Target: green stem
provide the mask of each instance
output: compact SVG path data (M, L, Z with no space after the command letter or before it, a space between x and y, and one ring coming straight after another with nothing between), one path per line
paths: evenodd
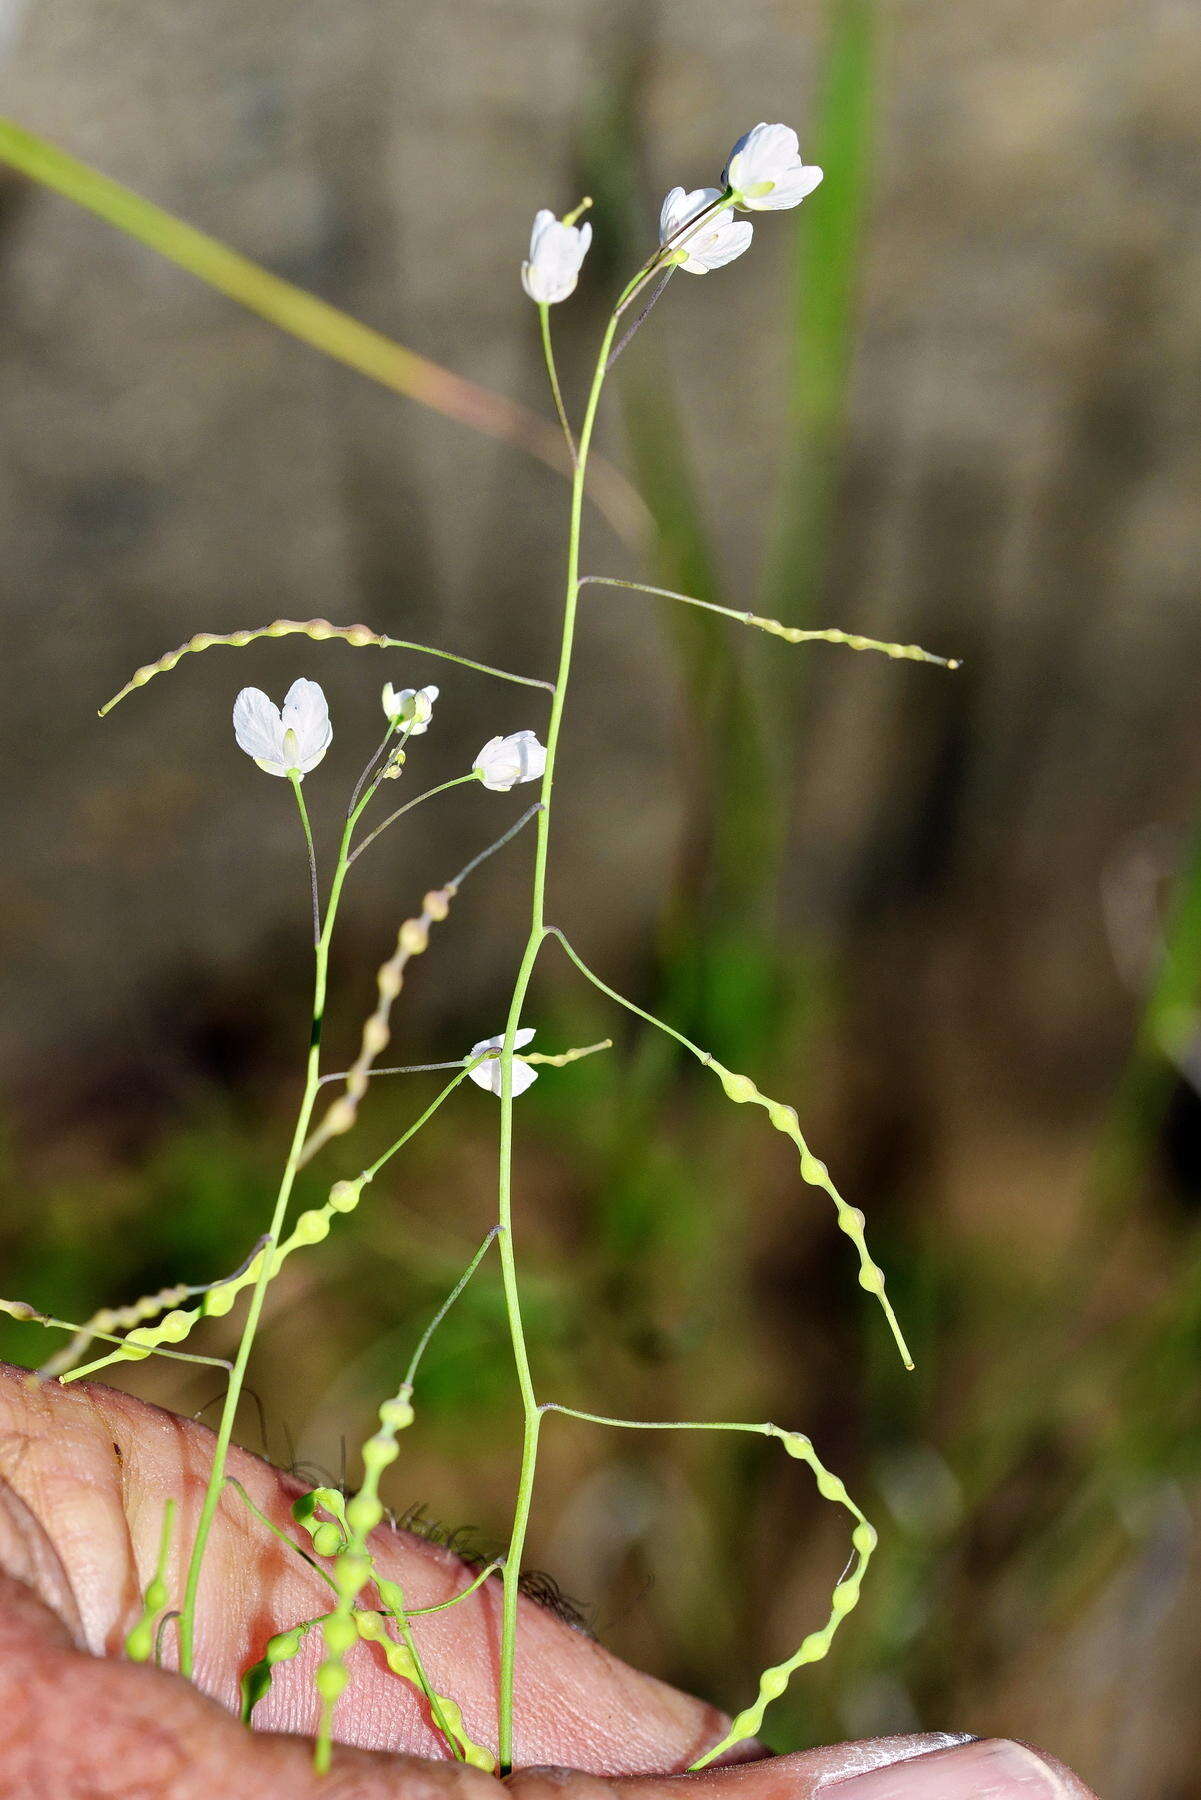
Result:
M869 1254L864 1232L865 1220L860 1208L849 1206L835 1185L826 1164L812 1153L801 1131L796 1109L762 1093L750 1078L729 1069L671 1025L642 1008L615 990L588 967L558 927L546 926L542 935L556 938L571 961L590 983L620 1006L665 1033L689 1051L718 1078L727 1097L737 1104L752 1103L764 1109L773 1127L789 1138L798 1151L801 1180L827 1194L835 1206L838 1227L851 1239L860 1262L859 1282L862 1288L876 1297L891 1330L904 1366L911 1371L914 1364L896 1314L885 1291L884 1273Z
M910 660L933 664L953 670L960 668L959 660L940 657L918 646L876 639L834 628L802 628L786 626L779 621L666 588L628 580L594 575L580 577L579 587L598 586L644 593L651 596L669 599L713 613L756 628L793 644L823 643L846 646L859 651L875 651L895 660Z
M351 853L348 859L348 866L354 862L372 842L376 839L394 822L427 800L454 787L479 780L479 776L474 771L446 781L422 793L398 808L373 829Z
M320 1044L327 990L329 949L340 896L349 866L348 853L352 830L376 789L372 783L349 816L345 824L325 916L316 944L314 990L310 1044L300 1108L264 1247L260 1269L252 1293L219 1424L211 1468L194 1539L179 1622L179 1671L190 1679L194 1666L195 1612L205 1551L224 1485L225 1466L249 1360L273 1269L274 1253L281 1235L320 1083Z
M298 771L292 771L289 778L296 798L307 847L312 899L314 942L315 947L320 940L321 922L316 853L311 825L302 789L302 778Z
M499 1226L493 1226L481 1243L467 1267L422 1334L408 1366L402 1385L402 1392L411 1392L415 1382L417 1370L427 1348L435 1333L466 1288L499 1232Z
M557 415L561 424L574 468L578 464L578 454L570 424L562 397L553 349L549 315L549 303L540 303L538 309L540 317L541 337L549 381Z
M514 1518L504 1569L498 1712L498 1748L501 1773L512 1768L514 1671L520 1571L530 1514L541 1418L534 1391L521 1312L512 1233L512 1061L515 1037L539 950L545 935L545 900L554 776L570 671L579 591L580 530L588 456L610 348L617 328L618 313L615 308L603 335L583 422L572 489L566 582L560 655L547 732L546 761L540 793L541 811L538 815L530 930L522 957L507 1018L501 1066L498 1202L498 1244L505 1304L523 1411L523 1443Z
M374 1179L379 1172L411 1139L421 1129L468 1075L472 1069L485 1059L481 1058L465 1066L455 1065L458 1071L412 1125L371 1164L358 1178L358 1182L365 1185Z

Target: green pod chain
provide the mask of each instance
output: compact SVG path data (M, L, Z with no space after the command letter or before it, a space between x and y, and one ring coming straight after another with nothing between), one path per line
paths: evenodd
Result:
M367 1544L371 1533L382 1521L385 1512L377 1492L381 1475L400 1453L396 1435L413 1421L410 1387L406 1381L395 1396L385 1401L379 1409L379 1428L362 1446L364 1477L359 1490L337 1511L343 1539L333 1554L332 1580L338 1597L335 1609L321 1622L326 1654L314 1678L323 1707L315 1747L315 1767L324 1770L330 1765L334 1711L350 1677L344 1661L352 1644L362 1636L378 1640L391 1668L421 1688L434 1722L455 1758L485 1769L494 1766L489 1752L467 1737L459 1705L436 1691L425 1671L413 1636L404 1595L397 1583L377 1573ZM377 1614L356 1610L357 1597L372 1580L402 1636L401 1644L387 1638Z
M166 1344L182 1342L202 1319L227 1316L240 1292L256 1283L266 1251L261 1249L235 1274L199 1290L203 1299L197 1308L172 1310L155 1325L140 1325L117 1342L116 1350L83 1366L55 1371L65 1383L87 1378L116 1363L142 1360L152 1354L181 1354L163 1349ZM364 1188L440 1107L470 1071L466 1063L408 1129L371 1166L356 1177L335 1181L323 1206L305 1211L271 1256L271 1279L275 1277L286 1258L299 1248L315 1246L327 1237L335 1216L355 1210ZM85 1346L94 1337L112 1339L112 1333L96 1328L96 1316L82 1327L66 1326L76 1332L75 1344ZM170 1289L135 1303L126 1311L143 1316L165 1298L172 1299L178 1290ZM42 1318L21 1303L0 1303L18 1317ZM229 1367L220 1359L199 1357L189 1359ZM588 1052L565 1052L566 1061Z
M275 1667L294 1658L311 1630L322 1622L322 1618L314 1618L300 1623L269 1638L262 1658L243 1674L240 1684L240 1714L243 1725L250 1726L254 1709L271 1689Z
M125 1340L114 1332L96 1325L94 1320L82 1325L43 1313L28 1303L0 1298L0 1312L20 1323L35 1323L47 1329L68 1331L74 1334L72 1342L89 1344L96 1338L120 1346ZM195 1365L223 1369L227 1374L232 1366L226 1359L162 1348L157 1353L172 1359ZM56 1376L64 1352L26 1377L32 1384Z
M713 1057L700 1053L702 1061L718 1076L727 1097L737 1104L753 1104L764 1108L773 1127L791 1140L798 1150L800 1176L805 1183L826 1193L835 1204L838 1226L853 1243L859 1258L859 1284L867 1292L875 1296L884 1312L905 1368L912 1371L914 1363L898 1320L885 1290L884 1274L869 1252L865 1236L865 1216L861 1209L848 1204L833 1183L827 1165L812 1153L800 1129L796 1108L764 1095L749 1077L730 1071Z
M585 963L560 929L547 926L545 935L557 939L569 959L591 984L621 1007L671 1037L718 1077L728 1098L736 1104L753 1104L764 1108L772 1125L791 1140L798 1151L802 1181L826 1193L834 1203L839 1227L852 1242L859 1256L859 1286L876 1297L883 1311L905 1368L912 1371L914 1364L903 1333L886 1292L883 1272L871 1256L865 1238L865 1216L859 1208L849 1205L834 1184L826 1164L812 1153L800 1129L796 1108L764 1095L751 1078L732 1071L670 1024L645 1010L610 986Z
M292 1504L292 1516L308 1534L315 1554L330 1557L345 1548L349 1529L343 1497L338 1490L326 1487L312 1490ZM253 1709L270 1690L275 1666L294 1657L308 1633L325 1622L328 1614L315 1617L275 1634L268 1642L263 1657L244 1673L240 1686L242 1723L250 1725ZM361 1639L379 1644L390 1669L422 1689L422 1677L417 1660L405 1646L386 1636L378 1612L356 1610L353 1615L356 1632ZM337 1593L333 1577L255 1504L240 1481L227 1475L227 1483L264 1527ZM437 1699L448 1724L461 1743L464 1760L487 1770L495 1765L490 1752L472 1743L463 1726L461 1710L450 1697L438 1694ZM472 1596L501 1566L495 1561L482 1568L467 1586L446 1600L424 1607L406 1609L409 1620L446 1611ZM398 1587L377 1576L376 1588L390 1590L390 1609L404 1605ZM320 1510L333 1514L329 1519L317 1517Z
M141 1325L129 1332L116 1349L103 1357L60 1374L64 1384L91 1377L115 1363L143 1360L166 1345L179 1345L202 1319L226 1317L240 1293L256 1283L266 1251L260 1249L237 1274L207 1287L197 1307L185 1309L173 1308L154 1325ZM334 1217L355 1210L367 1177L335 1182L324 1205L301 1214L288 1236L280 1243L271 1258L272 1279L294 1250L317 1245L327 1237ZM164 1296L148 1296L128 1310L149 1308ZM80 1330L82 1334L104 1336L90 1320Z
M165 1504L157 1557L154 1572L144 1591L142 1613L126 1637L124 1647L126 1656L133 1662L148 1662L154 1650L155 1640L155 1621L169 1602L166 1574L177 1504L174 1498L169 1498Z
M378 1646L392 1672L420 1687L422 1682L418 1664L406 1645L387 1636L382 1619L375 1612L358 1610L353 1615L359 1638ZM467 1734L460 1705L448 1696L440 1694L435 1697L444 1722L443 1730L458 1743L463 1761L488 1773L494 1772L496 1766L495 1757L486 1748L474 1743Z
M855 1502L851 1499L841 1479L823 1466L807 1436L770 1425L756 1428L781 1441L788 1455L809 1465L821 1497L845 1508L855 1520L852 1535L854 1558L850 1569L832 1590L829 1615L823 1627L806 1635L794 1655L762 1672L755 1700L734 1718L727 1736L691 1765L693 1770L704 1768L735 1745L758 1734L769 1704L783 1695L793 1674L801 1667L824 1659L843 1620L858 1604L862 1583L877 1542L877 1533Z
M617 1418L547 1401L539 1407L540 1414L554 1413L589 1424L617 1430L663 1432L721 1432L763 1436L780 1441L788 1455L807 1464L813 1474L821 1497L846 1509L853 1519L851 1564L832 1590L829 1615L823 1627L806 1635L795 1654L763 1672L755 1700L735 1717L726 1736L698 1757L690 1767L689 1773L705 1768L732 1747L758 1733L768 1706L783 1694L793 1673L800 1667L823 1659L842 1621L858 1602L862 1582L877 1542L875 1529L848 1493L842 1480L822 1464L808 1436L768 1423L716 1421L648 1421Z
M917 645L877 639L837 628L805 628L789 626L778 620L720 604L673 590L623 579L594 575L580 577L579 587L596 586L643 593L651 596L669 599L719 615L778 638L793 645L822 643L847 647L855 651L876 653L893 660L903 660L935 665L953 671L961 667L957 659L939 656Z
M302 1167L333 1137L348 1132L356 1121L359 1105L367 1091L372 1066L391 1040L390 1012L403 987L408 961L428 948L431 925L444 922L458 887L452 882L440 889L433 889L424 895L422 912L416 917L405 920L399 928L395 950L376 973L377 1004L363 1026L359 1052L345 1076L343 1092L333 1101L303 1147L300 1158Z
M99 716L104 717L131 694L159 675L173 670L184 656L218 647L241 648L261 638L276 639L298 634L316 642L343 641L352 646L407 650L436 657L492 677L525 686L553 691L552 683L507 671L427 645L380 634L363 624L341 626L321 617L304 621L282 618L262 627L248 628L225 634L199 632L174 650L165 653L155 661L138 668L123 688L99 709Z

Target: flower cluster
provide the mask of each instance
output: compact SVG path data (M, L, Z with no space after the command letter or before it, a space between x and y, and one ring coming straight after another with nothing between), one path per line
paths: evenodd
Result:
M281 710L258 688L245 688L238 694L232 714L236 743L262 770L275 776L302 778L321 762L333 738L327 700L319 684L301 677L290 687ZM490 791L508 792L517 784L540 779L546 767L546 750L532 730L526 729L504 736L494 736L484 745L473 762L472 773ZM389 682L382 692L382 706L391 727L411 738L427 731L440 689L433 684L419 689L397 689Z
M243 688L234 703L233 720L236 743L266 773L299 781L321 762L333 738L327 700L319 683L300 677L287 692L282 709L258 688ZM520 783L541 779L546 767L546 750L532 730L526 729L504 736L494 736L482 748L473 762L472 775L493 792L507 792ZM382 690L382 707L391 729L408 738L425 734L440 690L437 686L397 689L390 681ZM500 1097L502 1089L503 1034L475 1044L465 1060L471 1081ZM512 1058L512 1093L520 1096L537 1078L537 1073L523 1057ZM401 774L404 752L395 752L379 771L382 776ZM521 1028L514 1036L515 1049L527 1047L534 1035L534 1028Z
M782 123L760 123L738 140L731 151L723 175L723 188L671 189L662 204L659 229L660 247L651 267L668 270L678 266L691 274L702 274L726 265L750 247L754 231L751 222L734 218L734 211L773 211L795 207L822 182L822 169L802 162L796 131ZM568 298L574 291L591 239L591 225L576 226L573 214L560 221L548 208L536 213L528 258L521 266L524 291L539 304L552 304Z

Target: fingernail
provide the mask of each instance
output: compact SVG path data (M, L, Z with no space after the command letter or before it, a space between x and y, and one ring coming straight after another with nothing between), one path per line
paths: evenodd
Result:
M1010 1740L982 1739L861 1772L832 1784L822 1794L838 1800L1067 1800L1068 1789L1048 1764L1033 1750Z

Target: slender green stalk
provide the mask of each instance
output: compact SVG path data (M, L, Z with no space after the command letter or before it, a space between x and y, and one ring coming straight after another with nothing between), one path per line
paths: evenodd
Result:
M405 1146L428 1121L467 1076L472 1068L476 1067L485 1059L481 1057L469 1064L459 1068L455 1076L439 1093L413 1124L368 1167L358 1179L358 1183L365 1185L372 1180L386 1164Z
M320 1044L327 991L329 948L341 893L349 866L348 852L353 829L376 789L373 783L352 811L345 824L325 915L316 943L312 1022L304 1085L295 1128L277 1196L257 1278L252 1293L219 1424L209 1478L192 1547L179 1622L179 1671L188 1678L193 1674L196 1606L206 1547L225 1481L225 1466L249 1360L273 1269L274 1253L281 1235L319 1087ZM300 809L309 833L302 800Z
M850 1238L859 1259L859 1286L875 1296L888 1323L904 1366L911 1371L915 1366L885 1287L884 1273L871 1257L864 1233L865 1219L861 1209L848 1205L831 1178L827 1165L814 1155L801 1132L796 1109L764 1094L750 1078L730 1069L666 1021L645 1010L613 988L588 967L558 927L544 926L543 937L555 937L568 957L591 984L623 1008L652 1025L682 1045L718 1078L727 1097L737 1104L753 1104L764 1109L772 1126L790 1139L798 1151L801 1180L822 1191L833 1201L839 1228Z
M426 801L454 787L479 780L478 775L473 771L466 774L450 779L427 790L396 809L366 836L349 855L348 865L353 863L373 841L398 819Z
M638 282L637 276L622 296L609 321L600 348L582 426L572 490L560 658L547 731L546 754L537 827L530 930L520 964L508 1014L501 1058L500 1130L498 1192L498 1244L506 1311L523 1411L523 1445L513 1523L504 1569L498 1716L499 1761L502 1774L511 1768L513 1749L513 1695L520 1570L529 1521L541 1419L532 1380L520 1304L512 1230L512 1061L515 1037L537 956L545 934L545 902L554 776L571 664L579 589L580 530L588 457L608 356L617 327L619 310Z
M401 1391L406 1394L410 1393L414 1385L418 1368L428 1346L438 1328L460 1297L499 1233L499 1226L492 1226L452 1290L428 1324L415 1349L405 1374Z
M578 464L578 453L562 396L553 349L548 303L540 303L538 307L540 321L542 345L552 394L556 410L572 460L573 468Z
M296 798L307 847L312 899L314 946L319 943L321 932L320 904L316 855L312 829L302 789L302 777L298 771L293 771L289 778Z
M874 651L894 659L931 663L952 670L960 668L958 660L940 657L915 645L880 640L834 628L801 628L787 626L780 621L667 588L634 581L595 575L580 577L579 587L591 585L644 593L653 597L666 598L716 614L756 628L793 644L824 643L846 646L859 651Z

